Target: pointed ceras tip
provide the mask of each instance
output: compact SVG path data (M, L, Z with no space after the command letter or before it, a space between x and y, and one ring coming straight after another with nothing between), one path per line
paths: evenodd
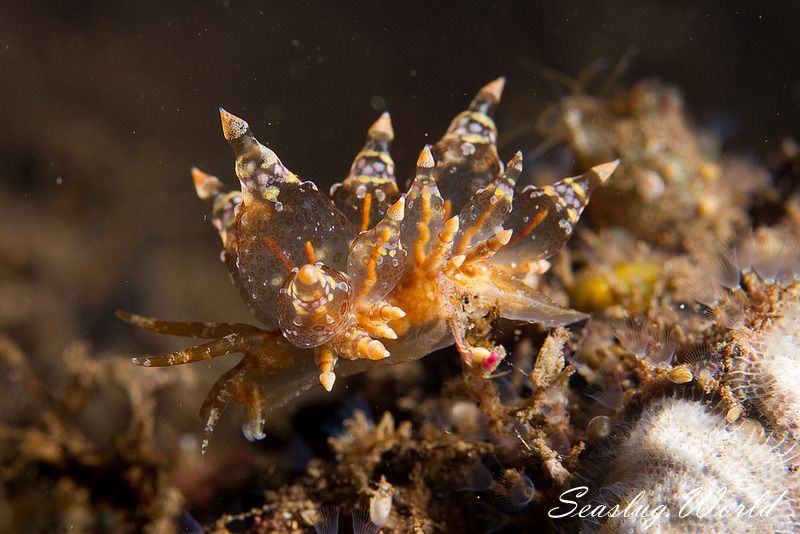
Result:
M404 220L405 202L405 197L401 196L394 204L390 206L386 213L391 220L398 222Z
M206 180L209 175L194 165L190 170L193 180L195 184L202 183Z
M508 161L506 167L506 175L515 182L521 174L523 169L523 155L521 151L517 151L511 160Z
M480 93L490 94L496 103L500 101L504 88L506 80L505 76L501 76L484 86L480 91Z
M328 372L321 373L319 377L319 381L326 391L330 392L332 389L336 378L334 373L330 371L326 371Z
M196 167L191 167L191 173L197 196L202 200L206 200L215 196L219 191L221 184L219 180L216 177L206 173Z
M429 169L433 168L435 164L433 156L431 152L430 145L426 145L420 154L417 163L417 168L424 168Z
M387 111L382 113L380 117L375 121L368 131L368 135L373 138L384 139L391 142L394 138L394 132L389 112Z
M395 331L391 328L387 326L384 330L382 338L383 337L388 338L386 339L394 340L398 339L398 336Z
M228 112L220 106L219 111L223 132L225 139L229 141L237 139L243 135L249 128L248 122Z
M367 345L367 355L369 359L373 360L377 360L386 358L390 356L390 353L384 346L381 342L376 340L371 340Z
M444 229L450 232L455 233L459 230L460 218L457 214L446 221L445 221L444 225Z
M592 170L597 174L601 181L601 183L605 183L618 167L622 161L620 159L616 159L616 160L602 164L592 167Z
M504 246L509 243L513 234L513 229L506 229L496 234L498 242Z
M384 317L387 321L398 320L396 319L401 319L407 315L401 308L394 306L390 306L385 309L382 313Z

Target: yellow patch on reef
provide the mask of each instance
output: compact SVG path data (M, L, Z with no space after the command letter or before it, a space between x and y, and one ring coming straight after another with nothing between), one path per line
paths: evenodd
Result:
M598 310L614 305L624 305L630 312L637 313L646 310L655 290L662 268L658 262L637 261L616 264L611 270L602 272L592 271L579 276L571 291L572 305L579 310Z
M702 161L698 167L698 173L700 177L704 180L708 182L717 182L722 172L720 165L714 162L710 161Z
M613 292L607 276L603 273L594 273L577 281L571 292L571 305L580 310L600 309L610 305L614 301Z

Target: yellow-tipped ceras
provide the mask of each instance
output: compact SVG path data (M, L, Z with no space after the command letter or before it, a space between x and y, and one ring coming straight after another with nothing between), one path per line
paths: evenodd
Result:
M353 162L347 178L326 196L310 181L302 181L267 147L257 140L247 122L220 108L223 134L233 150L240 191L228 191L219 179L194 169L193 177L198 196L212 204L212 220L223 242L223 259L240 294L264 327L241 324L172 322L121 313L122 318L151 331L210 339L208 343L168 355L137 357L133 362L148 366L175 365L239 352L244 355L240 363L218 380L203 407L209 435L226 404L232 400L246 406L245 434L261 438L266 411L297 396L317 382L330 391L337 376L362 372L373 367L416 360L444 346L455 344L466 366L491 374L506 354L488 338L475 338L471 324L489 315L554 327L587 318L585 314L556 305L527 283L548 265L542 261L559 250L570 237L593 188L605 181L619 162L600 165L579 176L544 187L525 187L515 201L516 182L522 172L521 152L503 166L496 148L497 130L492 117L501 97L504 81L501 77L482 88L465 111L458 115L438 143L421 151L414 177L404 195L398 188L389 145L395 136L388 113L381 115L369 130L366 143Z

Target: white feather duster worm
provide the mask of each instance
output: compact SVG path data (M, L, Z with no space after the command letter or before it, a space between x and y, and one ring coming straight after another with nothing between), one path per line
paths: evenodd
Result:
M605 506L605 517L584 517L584 532L640 532L685 533L716 532L797 532L800 525L796 501L798 481L793 476L785 453L778 450L770 440L746 425L728 424L724 418L698 401L674 398L661 398L650 403L643 411L640 417L617 442L612 457L602 464L605 472L598 484L592 507ZM608 516L614 505L618 505L618 513Z

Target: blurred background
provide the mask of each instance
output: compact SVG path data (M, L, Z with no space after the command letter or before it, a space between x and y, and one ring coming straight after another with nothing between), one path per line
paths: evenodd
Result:
M177 320L252 321L219 260L219 240L206 217L207 207L196 198L188 170L194 164L234 185L232 155L220 133L218 105L248 120L260 140L275 150L290 169L324 188L344 178L371 122L385 109L391 111L396 134L394 153L401 177L408 176L421 145L434 142L480 86L502 74L509 80L497 120L500 128L521 130L561 95L544 71L549 68L573 80L588 68L600 66L589 87L603 85L618 60L635 51L618 80L625 83L656 76L681 88L695 123L719 135L725 148L761 157L788 135L800 135L799 3L792 2L502 2L446 3L250 2L223 0L211 2L4 2L0 13L0 330L27 356L36 373L57 383L64 352L76 340L87 340L97 358L182 348L185 342L137 332L113 317L116 308ZM202 369L190 395L176 394L155 426L157 434L170 414L184 432L201 430L195 415L209 381L235 362L223 361ZM522 135L514 145L501 147L501 157L536 146L536 137ZM20 409L5 408L0 416L20 417ZM241 436L214 436L222 445ZM130 365L130 376L149 372ZM228 427L238 433L238 413Z

